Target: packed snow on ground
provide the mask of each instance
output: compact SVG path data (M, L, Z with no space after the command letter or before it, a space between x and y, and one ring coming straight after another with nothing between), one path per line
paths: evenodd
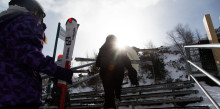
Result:
M72 91L69 93L76 93L87 92L92 91L92 88L90 87L83 87L79 86L79 87L69 89Z
M199 96L203 97L203 101L201 102L196 103L187 105L188 106L209 106L210 108L211 109L216 109L214 106L205 94L195 82L195 87L194 87L191 89L197 90L200 92L196 95ZM219 106L220 104L220 94L219 90L220 92L220 87L207 85L205 82L200 82L200 83L205 89L218 104Z

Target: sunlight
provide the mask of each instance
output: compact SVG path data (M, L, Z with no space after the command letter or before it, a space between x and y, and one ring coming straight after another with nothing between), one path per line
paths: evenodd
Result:
M116 47L119 49L124 49L126 45L126 43L125 42L118 39L117 44L116 42Z

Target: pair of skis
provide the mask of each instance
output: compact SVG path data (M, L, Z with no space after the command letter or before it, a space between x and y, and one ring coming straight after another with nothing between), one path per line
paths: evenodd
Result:
M79 25L75 19L73 18L69 18L66 23L66 31L60 26L60 22L58 26L58 31L54 49L54 56L52 57L55 57L56 51L56 46L58 41L58 37L63 40L64 40L64 47L63 54L60 66L67 69L70 69L72 58L75 42L77 32ZM60 87L62 91L60 99L59 108L60 109L64 109L65 107L65 100L67 89L67 83L65 81L59 80L58 79L57 86L58 87Z

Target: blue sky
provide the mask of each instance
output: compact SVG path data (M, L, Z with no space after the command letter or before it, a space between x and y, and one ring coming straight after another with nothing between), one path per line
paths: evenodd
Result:
M76 18L80 26L77 34L74 52L74 57L86 57L86 55L92 56L94 52L98 53L99 49L104 42L107 35L111 34L115 34L121 42L126 45L139 47L140 48L144 48L146 43L152 41L157 47L169 44L170 41L168 39L166 33L167 32L173 29L176 25L180 23L185 25L186 23L193 30L198 29L202 35L206 33L204 27L203 22L203 18L205 14L210 14L215 28L220 27L220 0L38 0L42 5L47 15L44 20L47 26L46 34L48 38L48 44L45 46L43 51L45 55L49 55L52 56L57 27L58 22L61 22L61 26L65 28L65 21L70 17ZM0 11L6 10L8 8L8 4L9 0L0 0ZM59 39L58 54L62 54L63 47L63 43Z

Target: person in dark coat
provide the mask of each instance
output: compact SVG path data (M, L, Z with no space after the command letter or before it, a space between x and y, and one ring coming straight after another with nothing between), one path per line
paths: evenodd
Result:
M105 97L104 108L116 108L116 104L117 105L114 100L119 101L122 99L120 98L121 92L121 87L123 80L124 76L125 68L127 68L129 74L129 78L132 84L134 85L138 85L137 74L136 70L131 66L131 62L128 57L126 52L121 50L117 49L116 44L116 37L113 35L108 35L106 39L106 41L100 49L96 62L96 66L99 67L100 67L100 75L103 85L105 94L104 99Z
M43 9L37 1L33 0L11 0L9 3L9 7L7 10L0 13L0 109L37 109L41 105L42 101L42 80L39 72L41 72L59 79L72 83L72 71L57 66L54 62L53 58L48 56L45 57L42 53L43 44L45 39L44 32L47 26L43 23L43 19L45 16Z

